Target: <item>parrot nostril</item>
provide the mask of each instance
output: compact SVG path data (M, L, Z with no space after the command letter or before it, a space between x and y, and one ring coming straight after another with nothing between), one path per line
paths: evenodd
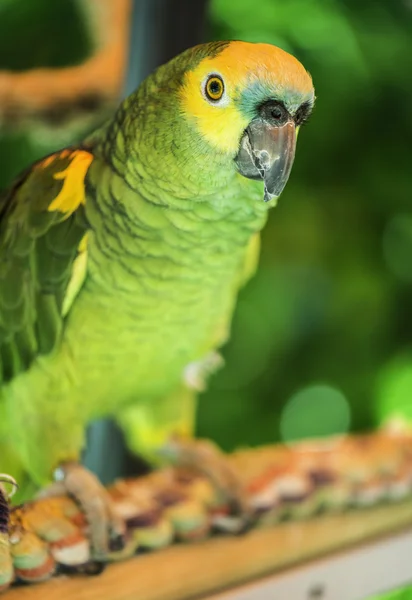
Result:
M277 106L272 109L271 115L275 120L279 120L282 118L283 114L283 113L280 107L278 106Z
M270 100L261 105L260 109L260 113L264 120L273 126L278 127L283 125L287 122L289 118L289 114L285 106L281 102Z

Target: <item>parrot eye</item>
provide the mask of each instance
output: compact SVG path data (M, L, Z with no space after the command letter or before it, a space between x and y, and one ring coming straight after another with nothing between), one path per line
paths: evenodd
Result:
M204 87L205 95L208 100L212 102L218 102L222 97L224 93L224 83L221 77L217 75L210 75L207 80Z

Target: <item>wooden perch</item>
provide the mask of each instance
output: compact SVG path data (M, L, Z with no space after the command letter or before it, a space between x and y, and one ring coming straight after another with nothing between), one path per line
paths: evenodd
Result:
M131 4L130 0L87 0L87 11L91 14L96 35L96 49L93 55L81 65L64 68L52 68L34 69L24 72L0 71L0 118L28 116L35 114L47 114L49 110L54 112L59 105L67 108L71 103L84 102L93 99L100 99L100 101L117 101L123 81L127 55Z
M299 443L292 446L277 445L239 451L227 457L207 442L172 443L180 466L160 470L139 478L120 481L108 488L118 517L124 520L127 531L124 548L113 549L109 558L114 562L98 577L79 575L93 567L93 556L87 538L87 522L76 503L67 496L48 497L11 510L9 524L2 514L3 531L0 541L0 582L5 588L15 580L18 586L5 592L5 599L67 598L123 600L137 598L144 600L187 600L251 580L370 539L412 527L412 431L389 428L370 435L353 436ZM232 535L238 530L239 516L232 512L231 503L214 478L206 475L211 465L217 470L222 461L243 490L252 513L254 530L242 535ZM194 457L197 451L202 458L201 472L181 466L184 457ZM21 582L34 582L51 577L48 583L23 588ZM70 577L58 575L63 569L74 574Z
M125 562L112 565L99 577L74 575L70 578L59 576L46 584L29 588L19 586L6 592L6 598L73 597L88 600L103 598L118 600L139 596L145 600L182 600L231 586L375 537L412 526L412 432L404 429L386 429L369 436L354 436L300 443L293 446L272 446L240 451L225 457L208 442L174 443L175 456L180 456L180 466L161 470L140 478L118 482L109 489L116 511L126 524L128 535L123 549L112 552L111 560ZM92 556L87 538L84 517L73 500L64 495L37 501L11 511L9 527L3 513L3 530L0 548L0 582L5 588L14 580L28 582L49 578L63 566L73 572L84 572ZM222 459L245 492L253 512L255 530L247 534L228 537L236 528L237 516L230 513L230 505L216 482L206 476L206 463L217 468ZM183 458L193 456L201 451L203 474L181 466ZM322 510L334 513L326 516L315 516ZM214 531L226 535L209 538ZM371 506L386 501L387 506ZM187 544L170 545L176 540Z
M72 600L179 600L187 600L204 596L222 589L241 584L286 568L387 534L412 527L412 501L393 506L384 506L361 510L340 515L329 515L299 523L283 523L275 528L255 530L243 536L218 538L192 544L171 547L152 554L141 555L122 563L110 565L105 572L96 577L57 577L46 583L28 587L19 587L9 590L3 600Z

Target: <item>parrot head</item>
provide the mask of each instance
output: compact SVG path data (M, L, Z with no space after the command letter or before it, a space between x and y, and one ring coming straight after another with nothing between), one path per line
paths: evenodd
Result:
M294 159L297 133L300 125L308 119L314 104L314 90L311 77L298 60L279 48L268 44L257 44L235 41L210 46L210 53L186 73L180 95L184 113L202 137L208 141L214 152L225 154L229 157L235 170L246 178L264 180L264 201L272 200L280 195L288 179Z
M308 118L314 103L314 91L311 78L299 61L284 51L272 45L231 41L208 43L191 48L159 68L141 84L136 93L127 99L121 108L117 120L122 130L121 145L124 155L119 163L130 163L129 172L133 173L136 155L145 162L146 172L165 190L174 190L182 198L203 198L233 183L235 177L264 181L264 200L276 200L287 182L294 159L297 133L301 124Z

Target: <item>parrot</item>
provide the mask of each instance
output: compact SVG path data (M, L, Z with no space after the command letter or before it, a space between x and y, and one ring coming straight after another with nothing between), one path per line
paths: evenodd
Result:
M194 434L197 398L208 376L219 364L219 350L228 339L238 292L254 273L258 262L260 233L287 182L294 160L298 130L309 118L315 99L312 77L295 57L271 44L227 41L205 43L187 50L153 72L120 105L111 118L77 144L56 151L28 167L0 197L0 470L15 474L20 468L39 489L53 481L78 500L89 522L89 535L95 557L105 559L112 540L124 534L99 479L81 464L86 427L93 419L110 416L120 424L133 451L153 461L158 448L176 435L189 438ZM225 472L215 460L216 479L224 480Z

